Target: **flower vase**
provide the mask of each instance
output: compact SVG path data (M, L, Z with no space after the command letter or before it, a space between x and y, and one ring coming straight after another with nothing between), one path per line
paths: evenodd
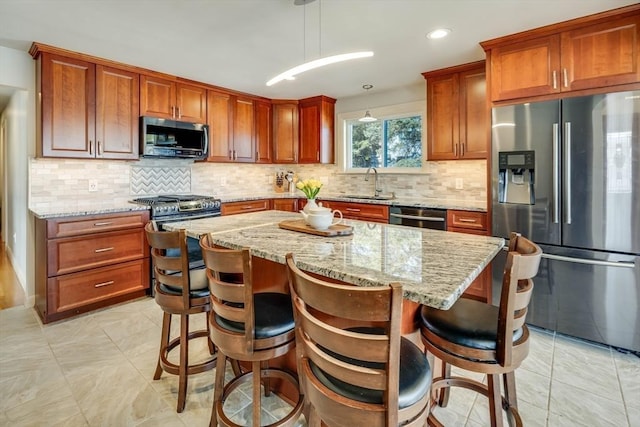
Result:
M303 209L304 212L308 214L309 213L309 209L317 208L318 206L316 203L315 199L307 199L307 203Z

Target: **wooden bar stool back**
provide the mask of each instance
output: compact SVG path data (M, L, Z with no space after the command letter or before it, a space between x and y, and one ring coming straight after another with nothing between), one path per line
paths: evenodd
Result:
M245 382L252 381L252 425L260 427L261 409L261 382L263 383L265 396L270 394L269 379L275 378L290 383L299 391L298 379L292 374L280 369L268 368L268 362L272 359L284 355L295 347L295 334L291 300L289 294L269 292L255 293L253 288L251 255L249 249L232 250L213 247L210 235L204 235L200 241L207 273L213 314L210 319L210 335L218 350L218 365L216 371L213 406L210 425L237 426L224 412L223 407L225 401L233 391ZM238 375L228 384L224 386L225 366L227 358L236 361L251 362L252 370ZM297 403L291 412L271 426L290 426L296 423L302 412L303 397L299 395Z
M506 409L509 425L523 425L518 413L514 371L528 355L529 343L529 333L525 320L533 286L532 278L536 276L542 254L540 247L517 233L512 233L509 242L507 259L503 275L500 303L499 307L469 299L461 298L448 310L440 310L423 306L420 313L421 333L425 349L438 359L441 369L435 369L432 394L440 406L447 406L449 387L454 386L471 389L488 397L491 426L503 426L502 408ZM468 378L450 377L450 365L471 371L486 374L487 385ZM430 413L429 424L438 426L442 424ZM504 399L501 393L500 376L504 381Z
M183 230L173 232L157 230L153 222L149 222L145 227L146 235L151 251L154 273L154 299L164 312L160 350L154 380L159 379L163 371L179 376L177 412L182 412L185 406L188 375L196 374L213 369L216 363L215 351L207 329L189 332L189 315L204 313L207 317L211 309L205 271L204 269L190 270L187 247L187 236ZM207 339L210 357L200 363L189 365L189 340L203 337ZM180 332L178 337L171 339L170 332L172 315L180 315ZM178 365L168 360L169 352L179 346L180 350L180 357Z
M431 379L430 366L422 350L410 341L401 336L402 288L399 284L381 287L361 287L329 283L302 272L295 264L292 255L286 255L296 325L296 333L298 370L305 399L305 412L310 426L319 427L323 421L327 426L362 426L371 427L394 426L423 426L427 420Z

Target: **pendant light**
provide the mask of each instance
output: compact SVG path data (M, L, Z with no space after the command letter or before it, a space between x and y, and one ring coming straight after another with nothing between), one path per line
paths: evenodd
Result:
M370 57L375 54L371 51L359 51L318 58L318 59L306 62L283 72L266 82L266 86L271 86L284 80L295 80L295 76L306 71L332 64L344 61L362 58ZM304 17L304 34L303 41L305 53L305 62L306 60L306 5L316 0L294 0L294 6L302 6L305 8ZM318 28L319 34L319 40L321 43L321 1L319 8L319 24ZM319 54L322 55L322 49L320 44L319 49Z
M364 116L357 120L360 122L372 122L377 121L377 118L373 117L368 109L367 109ZM362 86L367 92L371 89L372 89L374 85L366 84Z

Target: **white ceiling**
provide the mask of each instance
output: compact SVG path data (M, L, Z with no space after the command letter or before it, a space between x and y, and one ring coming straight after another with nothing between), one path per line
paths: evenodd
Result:
M363 84L375 85L369 94L416 84L422 81L421 72L483 59L484 53L478 42L521 31L635 3L631 0L316 0L305 6L294 6L294 0L0 0L0 45L26 51L34 41L270 98L301 98L322 94L336 98L364 95ZM295 81L284 81L271 87L265 85L267 80L289 68L319 57L360 50L374 50L374 57L329 66L302 74ZM451 28L452 34L443 40L428 40L424 34L437 27Z

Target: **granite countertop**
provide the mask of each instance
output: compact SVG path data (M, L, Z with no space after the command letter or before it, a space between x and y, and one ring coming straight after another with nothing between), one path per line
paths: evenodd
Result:
M30 211L39 219L45 219L61 217L89 215L104 214L132 211L149 210L150 206L134 204L124 201L119 202L107 199L103 201L95 201L88 203L68 203L63 206L51 205L48 207L29 207Z
M441 309L449 309L504 245L504 240L499 238L350 220L344 222L354 227L353 236L325 237L281 229L277 226L280 220L301 218L300 214L280 211L265 211L244 214L164 224L167 229L185 229L190 237L196 238L205 233L213 233L213 242L220 246L234 249L249 247L254 256L285 264L285 254L292 252L298 265L301 269L359 286L378 286L396 282L402 284L405 299Z
M106 199L98 201L79 201L62 205L53 202L47 206L30 206L30 210L37 218L44 219L72 216L90 215L143 210L148 210L149 206L133 204L127 201ZM318 202L323 200L375 204L393 206L406 206L427 208L450 209L486 212L486 203L482 202L451 199L441 199L431 198L427 199L397 198L389 200L381 200L363 199L337 194L326 194L318 197ZM229 197L219 197L223 203L230 202L277 198L303 198L303 194L277 193L273 192L264 194L240 195Z
M427 208L449 209L484 212L487 212L486 201L482 202L458 199L424 198L395 198L387 200L381 199L364 199L356 197L349 197L342 194L329 193L319 195L317 200L337 201L396 206L403 206ZM304 198L303 194L299 192L294 194L286 193L275 193L271 193L246 195L239 195L231 197L221 197L221 202L232 202L256 200L268 198Z

